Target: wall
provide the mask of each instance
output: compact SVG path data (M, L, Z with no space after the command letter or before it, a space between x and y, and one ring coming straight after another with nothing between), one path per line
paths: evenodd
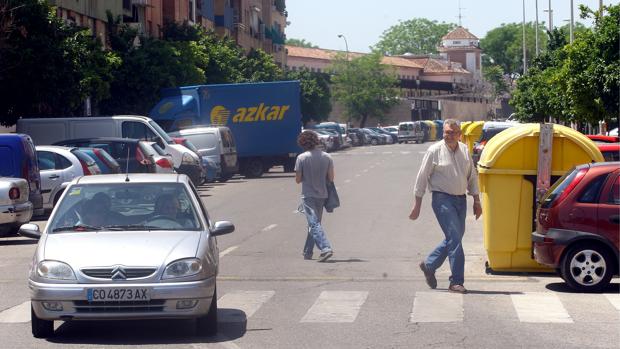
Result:
M470 121L485 120L488 112L492 105L482 102L470 102L446 100L441 100L442 108L442 119L446 119L451 118L463 121Z

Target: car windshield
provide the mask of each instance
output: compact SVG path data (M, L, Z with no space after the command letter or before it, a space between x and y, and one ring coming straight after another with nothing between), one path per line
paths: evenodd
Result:
M544 197L542 198L541 205L542 208L548 208L552 205L555 200L566 188L573 180L576 176L578 172L574 167L573 169L564 174L564 176L557 180L549 189Z
M57 210L49 224L48 234L78 231L109 230L146 230L150 231L159 230L199 230L202 226L195 206L185 186L181 183L111 183L107 184L92 184L74 185L67 189L68 193L58 204Z

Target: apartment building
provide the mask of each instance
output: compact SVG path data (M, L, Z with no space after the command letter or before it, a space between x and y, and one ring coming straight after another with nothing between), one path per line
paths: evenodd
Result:
M49 0L50 4L56 7L56 15L64 20L68 23L89 28L94 36L100 39L104 45L106 42L106 25L108 20L106 11L110 11L115 18L120 15L125 15L125 11L124 4L127 0L110 0L106 1L80 0Z

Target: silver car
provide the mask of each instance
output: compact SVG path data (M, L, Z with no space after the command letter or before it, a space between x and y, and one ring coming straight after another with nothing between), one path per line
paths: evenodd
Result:
M28 182L24 179L20 178L0 177L0 237L11 233L15 233L20 225L29 222L33 214L33 204L28 200L29 188Z
M216 237L235 230L231 222L211 222L198 194L187 176L176 174L120 174L80 177L71 182L53 211L45 229L41 232L35 224L24 224L20 229L20 235L39 239L29 274L32 334L36 337L48 337L54 334L53 320L147 319L156 318L195 318L197 333L211 335L217 332L217 308L216 277L218 272L219 254Z

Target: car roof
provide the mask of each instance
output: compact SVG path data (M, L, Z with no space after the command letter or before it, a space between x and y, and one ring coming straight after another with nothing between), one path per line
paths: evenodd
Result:
M129 174L121 173L119 174L110 174L91 176L84 176L73 180L72 184L99 184L122 183L188 183L188 179L187 175L174 173L172 174L164 174L160 173L156 174L142 173L131 173ZM125 180L129 177L129 181Z
M181 136L186 135L191 135L205 133L214 133L218 132L219 128L217 127L197 127L193 128L178 129L177 131L169 132L169 135L177 135Z
M576 169L591 168L609 167L612 171L613 170L620 168L620 162L615 161L617 162L598 162L588 163L576 166Z
M483 130L493 128L507 128L515 126L519 124L518 122L508 121L488 121L490 122L485 122L483 126Z
M69 152L74 149L77 149L77 147L69 146L46 145L45 145L38 145L35 147L37 151L43 150L41 151L49 151L56 152L63 151L67 151Z
M129 138L113 137L94 137L92 138L84 138L64 140L56 143L78 143L87 142L91 143L98 142L106 142L127 143L131 143L133 144L138 143L141 141L138 139Z
M620 151L620 143L596 143L596 145L600 151Z

